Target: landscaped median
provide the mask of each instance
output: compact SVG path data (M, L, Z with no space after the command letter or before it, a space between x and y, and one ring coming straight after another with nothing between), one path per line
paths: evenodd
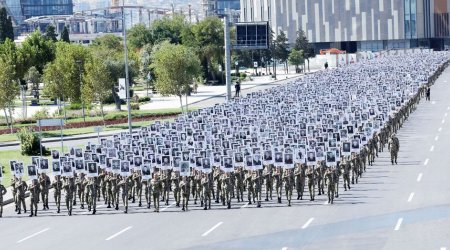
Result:
M86 117L86 122L83 121L83 118L68 118L65 123L63 133L64 136L71 136L76 135L89 134L94 132L94 127L100 126L104 126L104 131L111 131L124 129L128 128L128 115L126 111L114 111L105 115L104 122L101 116L90 117ZM174 109L140 110L132 111L132 115L133 127L138 127L150 125L153 121L172 119L182 112L177 108L172 108ZM7 142L18 141L16 134L18 130L24 127L28 127L35 131L39 131L36 119L31 119L24 121L18 121L13 127L13 134L11 130L5 126L0 126L0 142ZM60 137L60 126L55 127L42 127L42 137L45 138Z

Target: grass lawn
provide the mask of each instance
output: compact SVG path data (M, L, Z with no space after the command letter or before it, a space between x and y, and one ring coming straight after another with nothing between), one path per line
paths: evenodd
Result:
M20 150L9 150L7 151L0 151L0 164L3 168L3 173L4 171L3 177L2 184L6 187L10 186L11 177L10 166L10 160L14 160L25 163L24 164L25 172L26 174L26 168L30 163L31 165L31 156L22 156ZM54 150L52 149L61 150L61 147L50 147L49 150ZM68 152L68 147L64 146L64 152ZM27 176L24 176L23 179L26 180L28 179ZM77 147L81 147L84 145L77 145ZM46 157L44 157L50 159L50 156Z

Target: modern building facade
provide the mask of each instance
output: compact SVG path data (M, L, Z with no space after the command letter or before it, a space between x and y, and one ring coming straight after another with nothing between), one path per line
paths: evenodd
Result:
M207 17L208 16L217 16L215 15L221 16L226 14L230 16L234 22L240 21L239 20L240 16L240 12L241 0L202 0L203 12L203 16Z
M241 21L245 22L262 21L269 21L271 27L276 35L283 31L287 34L290 44L295 41L297 30L304 30L310 42L314 43L316 50L330 48L337 48L352 52L364 50L376 51L386 49L421 47L431 47L437 49L443 49L450 45L449 36L450 29L449 22L450 0L241 0Z

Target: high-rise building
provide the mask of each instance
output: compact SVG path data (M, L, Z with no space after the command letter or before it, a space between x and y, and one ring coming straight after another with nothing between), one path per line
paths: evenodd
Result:
M202 0L203 10L203 14L205 17L210 16L215 16L219 15L220 16L226 14L230 16L231 16L232 20L237 21L238 21L240 14L240 0Z
M307 0L241 0L241 21L268 21L272 29L276 35L283 31L287 34L290 43L294 42L298 30L303 30L316 49L337 48L352 52L359 50L367 50L376 51L385 49L406 48L423 46L438 49L443 49L450 44L450 27L449 22L450 0Z

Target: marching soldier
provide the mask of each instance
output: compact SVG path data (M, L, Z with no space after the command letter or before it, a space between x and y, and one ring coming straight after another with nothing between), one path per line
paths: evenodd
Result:
M176 207L180 207L181 192L180 189L180 180L179 171L173 171L171 175L171 178L172 190L176 204ZM190 180L186 180L185 182L186 182ZM183 183L185 184L187 183Z
M119 205L120 189L119 182L120 182L118 174L112 174L110 179L111 183L112 193L112 199L111 203L114 204L115 204L115 210L119 210Z
M306 175L308 179L308 188L310 196L310 201L314 201L315 191L314 185L315 179L315 174L314 167L310 166L309 166L306 172Z
M231 182L230 173L223 173L221 177L222 189L222 193L224 197L224 199L227 205L227 208L230 209L231 207L231 188L232 190Z
M3 209L3 196L7 193L7 189L0 183L0 218L2 217ZM1 169L0 167L0 171L2 171Z
M389 139L388 149L390 152L391 158L391 162L393 166L394 162L397 164L397 159L399 148L399 139L397 138L395 133L393 134L392 135L390 141Z
M11 183L13 199L15 204L15 212L18 212L18 207L17 194L17 190L16 183L18 182L18 178L15 176L14 175L11 179Z
M125 208L124 213L127 213L128 211L129 190L131 185L129 178L125 176L126 177L122 177L122 180L118 183L118 187L121 189L122 195L122 200L124 208Z
M28 217L37 216L37 206L39 195L40 187L39 189L39 184L38 180L34 179L31 184L30 184L28 189L30 192L30 210L31 214ZM45 204L44 205L45 207Z
M220 178L221 174L220 168L218 168L216 167L213 172L213 179L216 185L216 192L215 199L216 197L215 203L219 203L219 199L223 200L223 194L221 194L221 182Z
M350 191L350 180L351 164L349 160L344 157L343 161L342 162L342 166L341 171L342 171L344 187L345 191L347 191L347 187Z
M138 203L139 201L138 206L141 207L142 205L142 176L140 173L140 171L135 171L132 176L133 182L134 183L133 188L133 202L134 204L135 196L136 195L137 195Z
M276 167L275 171L273 174L273 178L277 195L278 203L281 203L282 195L282 183L283 185L282 177L282 173L280 169L280 167Z
M269 192L270 194L270 200L272 200L273 185L272 174L272 165L268 164L270 165L266 165L263 171L263 175L265 180L266 192L266 197L265 201L269 201Z
M304 164L297 164L297 165L294 171L295 181L295 186L297 191L298 197L297 195L297 200L302 200L303 198L303 194L304 190L305 182L306 177L305 168Z
M61 180L61 176L56 174L54 182L52 184L54 195L55 202L57 209L57 213L60 213L61 195L63 184Z
M329 169L328 168L325 172L325 185L327 185L327 187L328 203L329 203L333 204L335 191L335 176L333 170Z
M253 202L255 202L255 193L253 187L252 178L252 174L250 169L246 174L245 177L245 181L247 189L248 195L248 203L249 205L253 203L251 201L252 199L253 196Z
M161 180L162 184L162 192L163 192L162 196L162 201L165 201L165 205L169 205L169 201L170 183L170 177L171 177L167 170L162 170Z
M66 207L68 211L68 215L71 216L72 214L73 199L75 186L74 179L73 177L67 177L64 179L64 183L63 187L65 191L65 197Z
M242 167L237 167L236 170L235 179L235 183L237 198L238 202L244 201L243 193L244 191L244 174L241 168Z
M86 188L87 184L88 184L84 173L80 173L78 176L77 178L76 176L75 186L77 190L79 200L81 204L80 203L80 208L84 210L84 206L85 198L88 197L86 193Z
M182 211L186 211L188 210L189 192L189 182L186 177L187 176L183 176L181 181L179 183L179 187L181 192L182 200Z
M42 173L39 178L40 191L42 200L43 202L43 210L49 209L48 205L48 201L49 189L51 185L51 181L49 177L44 173Z
M87 187L89 195L88 202L88 211L93 211L92 214L95 214L96 212L96 205L98 193L98 189L100 188L100 184L99 183L100 179L97 177L90 177L88 181Z
M261 177L258 170L253 170L251 181L253 185L253 198L254 200L256 195L257 206L258 208L261 207L261 198L262 186L262 182ZM250 190L249 191L250 193ZM255 200L254 201L255 203Z
M108 204L108 200L107 187L107 174L105 169L100 169L100 172L98 177L100 185L101 191L101 195L98 195L99 202L100 200L100 196L102 196L104 200L104 203L105 205Z
M151 180L143 179L142 182L142 184L144 192L145 199L147 204L147 208L150 209L151 203L151 197L152 191Z
M204 200L203 202L204 206L204 210L211 209L211 195L212 191L210 187L211 185L211 181L209 175L212 175L204 173L202 178L201 181L202 191Z
M294 176L292 171L290 170L292 169L286 169L284 175L284 180L285 188L286 198L288 202L288 206L291 206L291 201L293 189L294 181Z
M154 212L159 212L159 202L162 189L162 184L158 177L159 176L155 173L153 176L152 180L151 178L152 195L155 209L154 208Z
M17 192L17 206L18 204L17 212L18 210L17 214L21 214L21 208L23 205L24 213L26 213L25 194L25 193L27 190L27 185L23 180L19 179L18 179L15 184L15 185Z

